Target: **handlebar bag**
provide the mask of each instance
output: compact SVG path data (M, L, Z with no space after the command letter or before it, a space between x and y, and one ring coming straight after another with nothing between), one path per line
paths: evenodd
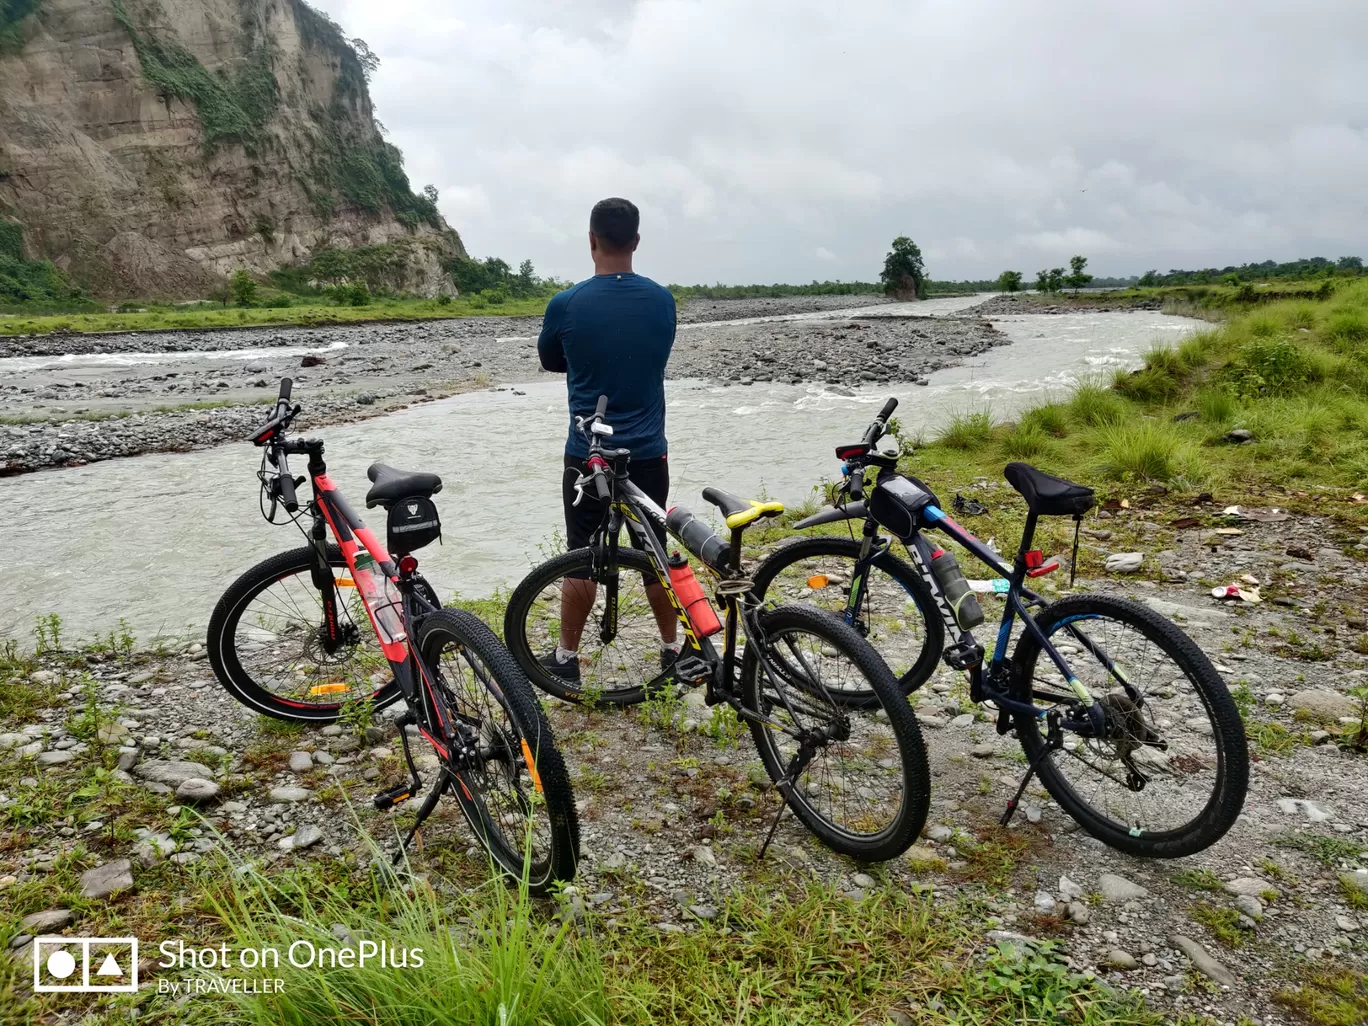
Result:
M941 506L938 498L925 483L911 476L889 473L880 474L876 485L868 501L868 511L877 523L901 538L907 538L922 526L921 511L928 505Z
M428 496L413 496L393 503L388 511L387 524L387 545L392 555L408 554L439 539L441 535L440 519L434 501Z

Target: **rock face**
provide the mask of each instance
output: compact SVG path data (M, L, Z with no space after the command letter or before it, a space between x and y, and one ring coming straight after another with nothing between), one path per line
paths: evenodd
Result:
M26 257L50 259L101 294L173 298L200 295L240 267L258 273L303 262L323 248L385 245L396 286L428 295L451 289L439 260L465 252L428 198L412 193L398 150L384 141L374 120L362 62L336 26L301 0L40 0L13 30L20 42L0 49L0 216L22 224Z

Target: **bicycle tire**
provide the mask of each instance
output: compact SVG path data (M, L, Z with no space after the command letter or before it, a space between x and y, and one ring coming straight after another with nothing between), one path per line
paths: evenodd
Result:
M418 649L429 670L440 668L443 648L450 642L473 652L490 676L480 682L510 719L521 751L512 750L513 761L534 760L528 768L532 780L539 782L549 824L547 853L538 859L523 838L510 838L489 812L484 790L477 773L451 770L459 786L450 789L478 840L506 875L517 881L526 875L529 892L543 897L557 885L574 879L579 855L579 825L569 774L550 725L525 675L502 643L484 623L467 611L444 609L422 618L418 635ZM481 734L497 728L481 724ZM457 715L470 715L457 703Z
M306 590L314 590L310 576L315 550L304 546L272 556L246 571L224 592L211 615L206 638L210 663L219 682L238 702L263 714L286 721L328 724L336 721L345 702L300 703L284 699L259 683L246 668L238 648L237 630L241 618L251 601L273 584L294 576L304 575ZM377 710L400 698L400 688L392 677L367 696ZM347 564L339 546L327 545L327 558L331 567L346 570ZM363 639L374 630L367 618L356 625Z
M546 589L576 571L595 571L607 556L602 548L585 547L567 552L536 567L515 589L508 602L504 623L504 638L509 650L532 684L547 694L575 703L588 701L625 707L640 703L666 685L670 674L663 670L646 681L619 688L587 688L581 683L574 683L550 673L539 663L537 654L529 637L528 620L536 601ZM627 578L626 571L648 575L653 581L657 576L646 554L632 548L620 548L617 554L618 570ZM592 617L586 624L585 636L588 637Z
M1097 809L1082 796L1055 762L1058 751L1041 760L1038 772L1045 787L1061 808L1091 834L1118 850L1145 857L1176 858L1200 852L1219 840L1232 826L1242 810L1248 786L1249 762L1247 742L1241 717L1222 678L1198 645L1172 622L1142 604L1109 595L1089 594L1065 597L1036 613L1035 621L1047 638L1072 621L1106 619L1132 628L1172 662L1191 685L1209 716L1216 753L1215 784L1204 807L1178 828L1151 832L1118 820ZM1041 646L1032 632L1022 633L1011 656L1015 690L1021 699L1028 700ZM1029 760L1034 760L1046 744L1034 717L1016 716L1017 735ZM1070 661L1092 659L1081 654L1066 656ZM1173 776L1198 771L1180 768ZM1163 808L1177 807L1177 803L1165 802Z
M820 813L806 797L806 789L791 787L784 799L800 821L824 843L837 852L867 862L887 861L903 854L918 838L929 813L930 774L925 745L914 713L898 687L896 679L876 650L850 626L831 614L811 606L798 604L776 607L760 614L760 627L765 639L795 629L815 636L847 658L867 680L886 718L898 750L901 775L901 801L896 814L884 829L864 835L847 830ZM741 669L741 699L744 710L767 717L774 706L763 694L764 673L755 650L766 642L753 637L747 643ZM783 778L786 765L766 724L747 719L752 736L769 777L777 783ZM877 725L877 717L856 712L857 720Z
M944 623L932 592L917 569L890 551L886 551L874 560L873 565L901 586L915 605L922 622L923 640L921 649L909 668L897 680L904 695L910 695L923 685L935 672L946 644ZM758 565L753 576L755 597L761 600L780 573L801 560L822 557L848 559L853 565L858 559L862 543L858 540L827 535L792 538L782 543ZM851 691L843 700L853 708L875 707L879 702L871 691ZM870 635L867 623L861 632L867 639Z

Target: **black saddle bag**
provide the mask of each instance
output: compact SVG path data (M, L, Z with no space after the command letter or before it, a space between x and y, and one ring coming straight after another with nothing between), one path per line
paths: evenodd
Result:
M436 505L430 497L416 496L399 500L389 508L387 522L387 547L392 555L408 554L441 538L441 525Z

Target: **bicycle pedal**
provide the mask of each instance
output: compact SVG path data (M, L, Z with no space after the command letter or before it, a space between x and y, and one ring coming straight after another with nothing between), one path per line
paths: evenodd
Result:
M711 666L701 658L694 656L687 656L677 659L672 665L669 672L675 681L682 684L697 684L708 678L711 674Z
M958 671L967 671L982 663L985 651L981 645L966 642L949 647L944 651L943 660L948 666Z
M417 780L393 788L374 796L373 801L374 807L378 810L384 810L392 808L411 797L419 787Z

